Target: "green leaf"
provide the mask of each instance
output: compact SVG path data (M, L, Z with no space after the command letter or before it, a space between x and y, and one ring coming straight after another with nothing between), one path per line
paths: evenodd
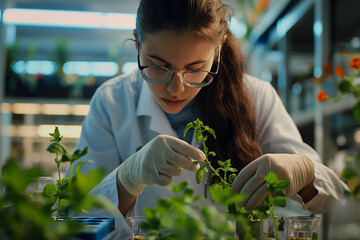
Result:
M273 172L269 172L264 178L267 183L271 185L272 184L278 181L277 175Z
M215 131L207 126L205 126L205 130L207 131L216 139Z
M196 181L198 185L202 180L203 176L205 172L206 167L205 166L201 166L197 172L196 173Z
M196 132L195 135L195 139L196 137L197 142L201 142L202 138L201 132L200 134Z
M42 193L47 203L49 203L51 205L55 204L56 200L57 200L57 196L58 192L54 183L50 183L46 185L45 185Z
M212 151L211 151L207 154L214 156L215 158L216 154L216 153Z
M236 172L239 171L235 168L228 168L228 171L231 172Z
M229 183L232 184L235 180L237 176L236 174L231 174L229 177Z
M285 207L286 205L286 198L284 197L275 197L273 200L273 204L274 206Z
M337 86L340 92L344 93L348 93L352 86L351 82L346 80L341 80L338 84L338 86Z
M225 166L225 162L224 162L220 160L219 160L216 162L220 165L218 166L224 167Z
M188 185L188 181L184 181L178 184L172 183L171 183L169 187L170 190L176 194L185 189Z
M342 177L345 179L350 179L357 176L357 173L355 169L348 167L349 168L345 168L342 173Z
M216 203L222 203L228 196L233 194L233 192L229 186L225 186L221 183L215 183L217 184L212 184L209 189L209 192L211 196Z
M63 154L61 160L60 158L61 162L71 162L71 156L67 153L65 154Z
M224 167L227 168L229 168L231 165L231 159L227 159L225 162L225 163Z
M90 190L100 183L103 177L104 173L104 171L100 169L95 169L86 173L85 175L81 174L77 174L76 177L77 177L75 183L74 183L76 190L83 193L83 194L87 194ZM76 170L78 171L79 167L78 165Z
M360 119L360 101L358 101L356 105L354 107L353 112L353 116L356 121L359 121Z
M71 162L73 162L77 160L88 153L88 147L85 147L82 151L78 149L79 150L74 151L74 152L71 157Z
M20 164L12 160L8 160L10 161L7 161L3 168L3 182L10 188L9 190L19 193L25 191L26 187L38 177L42 176L44 171L39 168L33 168L22 170L20 168Z
M185 137L188 130L194 127L193 124L193 122L189 122L191 123L188 123L184 130L184 135L183 136Z
M318 233L313 233L312 236L312 240L317 240L318 239L317 234Z
M62 136L60 136L60 133L58 127L55 127L54 133L50 133L48 134L54 138L49 141L53 142L60 142L62 140Z
M274 183L273 182L273 186L274 188L285 189L290 183L290 182L286 180L280 180L278 181Z
M91 160L85 160L83 161L82 161L77 165L76 170L76 175L80 175L81 173L81 169L84 164L89 163L93 163L93 161Z
M68 152L66 148L64 146L57 142L54 142L50 144L46 150L51 153L53 153L61 155L66 154Z
M353 194L356 198L359 193L360 195L360 184L356 185L356 186L353 191Z

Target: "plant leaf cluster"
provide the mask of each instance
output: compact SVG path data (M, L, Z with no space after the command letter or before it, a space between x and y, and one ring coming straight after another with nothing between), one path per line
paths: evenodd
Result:
M357 199L360 198L360 180L359 182L360 176L360 155L359 153L356 157L346 156L345 159L347 166L343 171L342 174L342 178L347 185L351 186L351 192L347 193Z
M286 199L284 196L284 190L289 185L288 181L278 179L275 173L271 172L266 176L264 178L267 183L267 189L269 193L268 197L264 201L264 203L253 210L248 211L243 207L239 207L238 205L243 199L243 197L235 198L240 195L235 193L231 190L231 186L236 177L237 168L231 168L231 160L229 159L225 161L218 160L219 168L215 169L211 166L210 156L216 157L215 152L210 152L206 146L206 141L208 137L205 133L210 133L216 140L215 131L203 124L201 120L197 119L187 125L184 131L184 137L189 129L195 128L195 135L198 142L202 142L203 148L206 158L203 165L201 165L198 171L200 171L201 179L204 173L208 171L207 168L211 168L212 172L211 177L218 177L221 181L218 183L212 184L209 189L209 193L215 202L221 204L226 203L228 207L228 212L235 217L245 217L250 221L262 221L270 217L273 219L273 223L276 228L276 236L278 240L278 232L279 220L275 216L274 210L273 206L286 207ZM246 238L248 237L248 228L245 226L240 226ZM228 198L237 200L233 202L226 202ZM223 177L219 174L220 170L224 172ZM230 172L229 178L227 178L227 173ZM243 219L239 219L239 221L244 223ZM198 172L196 175L198 181ZM205 171L200 169L205 168Z
M52 211L50 207L35 208L32 199L26 195L26 189L30 184L34 182L36 178L42 176L44 173L42 169L38 168L33 168L22 170L15 159L11 159L6 162L2 169L3 173L1 186L3 195L0 198L0 239L5 240L41 239L52 240L72 239L73 234L80 229L81 226L77 223L63 222L60 224L54 221L52 215Z
M85 160L78 164L75 170L75 174L73 176L73 166L74 162L84 156L88 153L88 147L76 150L70 155L66 147L61 144L62 137L57 127L56 126L54 132L48 135L52 136L51 143L46 150L55 154L55 162L57 165L59 175L59 179L56 185L50 183L45 186L43 191L43 195L52 208L58 202L57 211L57 219L61 216L68 218L71 211L80 212L86 212L91 207L102 207L111 211L115 208L107 201L97 196L93 196L88 194L92 188L93 188L102 180L104 173L102 169L95 169L90 171L85 174L81 174L81 169L84 164L93 162L90 160ZM60 165L66 162L70 162L70 176L65 178L60 179Z
M158 200L156 208L144 208L144 212L147 220L142 224L142 228L148 232L147 238L160 240L185 239L203 239L216 240L221 239L225 240L230 239L234 239L235 223L228 214L221 214L215 207L210 205L207 200L199 196L194 196L192 188L188 186L188 182L186 181L177 184L172 183L169 188L174 195L170 197L164 197Z
M73 165L75 161L86 155L88 151L87 147L81 150L75 150L71 155L65 146L61 144L62 136L56 126L54 132L50 133L51 139L51 143L46 150L54 154L59 178L56 183L50 183L44 186L42 196L44 200L41 206L34 205L34 201L26 192L26 188L39 177L44 175L44 171L39 168L32 168L21 170L18 163L15 160L9 161L3 166L3 185L6 189L4 195L0 197L0 239L13 239L17 240L28 239L71 239L75 232L79 230L82 225L76 222L71 220L71 216L81 212L86 212L91 208L102 208L111 212L117 210L110 201L102 197L89 194L90 190L98 184L103 179L103 170L99 169L95 169L90 171L85 174L81 174L81 166L92 161L86 160L79 163L73 175ZM65 162L70 162L70 176L61 178L60 173L60 165Z

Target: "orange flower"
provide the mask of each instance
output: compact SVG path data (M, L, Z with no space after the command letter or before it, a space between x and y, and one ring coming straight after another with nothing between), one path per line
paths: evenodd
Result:
M344 71L341 67L337 67L335 70L335 73L340 77L341 77L345 76L345 72Z
M317 94L317 101L320 103L324 101L327 101L329 98L324 90L320 90Z
M257 5L257 9L262 12L266 10L270 3L270 0L258 0Z
M350 59L352 60L349 62L349 66L352 68L359 69L360 65L360 59L359 57L357 58Z

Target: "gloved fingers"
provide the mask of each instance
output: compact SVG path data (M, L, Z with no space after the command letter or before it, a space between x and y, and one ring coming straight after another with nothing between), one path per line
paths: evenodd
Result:
M253 176L254 176L258 168L259 164L261 161L262 157L260 157L249 164L241 170L234 181L232 185L232 188L234 192L240 192L240 191L249 179Z
M245 205L245 210L249 211L254 209L262 203L268 195L269 193L267 190L266 183L264 183L253 193L247 201Z
M245 206L245 203L257 192L259 188L263 186L265 181L263 177L263 173L261 173L257 172L254 176L250 177L248 181L244 184L239 193L242 194L244 194L246 196L244 200L240 205ZM262 172L261 169L260 172Z
M166 186L170 184L172 181L172 177L168 176L169 175L161 174L161 172L155 180L154 178L154 183L162 186Z
M165 163L167 164L161 164L161 165L157 167L160 174L163 174L169 176L178 176L182 174L183 170L183 168L170 163Z
M166 136L165 140L172 149L178 153L191 158L195 160L204 161L205 159L205 154L199 149L191 145L184 141L174 137L168 136Z
M192 159L191 159L188 157L176 152L173 152L166 160L170 163L185 169L192 171L196 171L200 168L199 164L195 164Z

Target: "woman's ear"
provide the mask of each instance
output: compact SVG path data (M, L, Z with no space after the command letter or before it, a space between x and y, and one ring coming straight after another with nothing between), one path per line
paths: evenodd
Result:
M134 28L133 33L135 40L135 45L137 51L138 49L139 38L138 33L136 29L135 30Z

